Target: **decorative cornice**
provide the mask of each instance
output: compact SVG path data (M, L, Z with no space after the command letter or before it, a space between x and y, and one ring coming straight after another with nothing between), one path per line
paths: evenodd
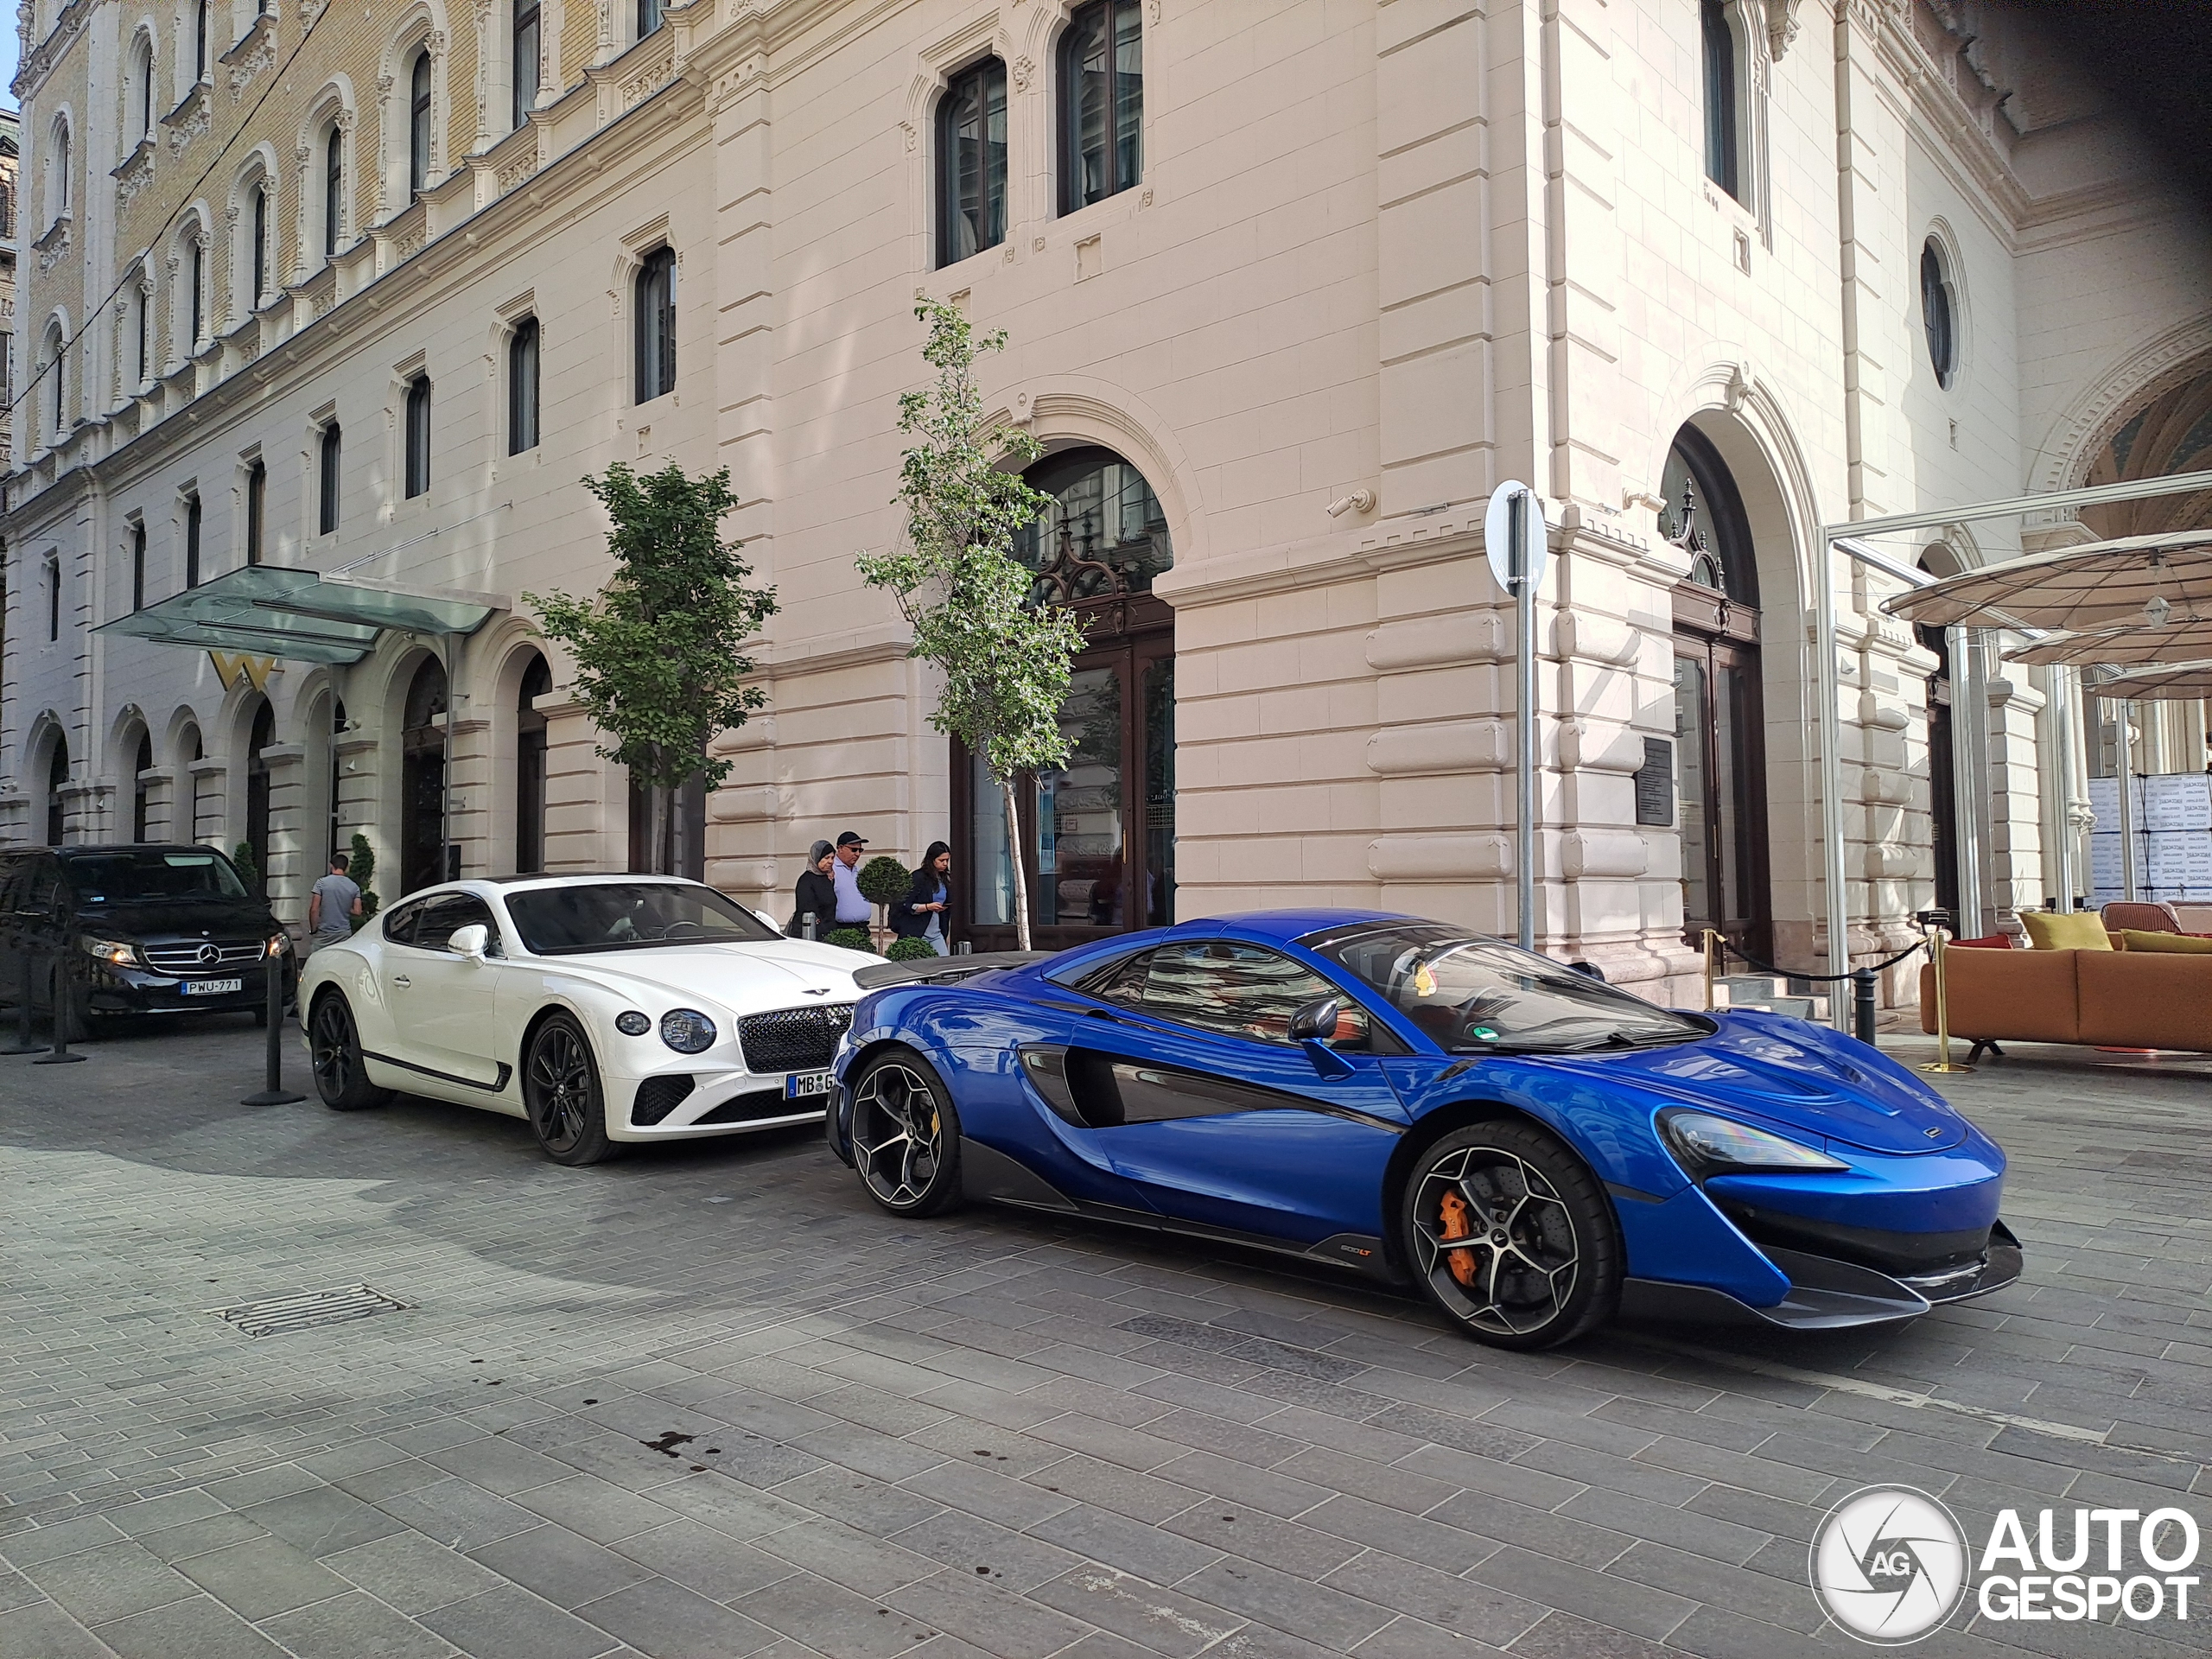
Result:
M208 130L212 121L212 83L205 80L196 82L175 108L161 118L161 124L168 131L171 155L181 155L194 137Z
M65 213L57 218L49 229L31 245L37 256L37 267L41 276L49 272L68 253L71 244L72 217Z
M219 60L228 69L227 86L234 102L238 100L256 75L274 64L276 54L276 13L265 10L259 12L249 29Z
M19 106L36 94L54 66L83 31L101 0L69 0L46 39L25 53L11 87ZM22 0L18 16L27 22L35 15L30 0Z
M1774 61L1781 60L1796 38L1799 29L1798 13L1802 0L1764 0L1765 18L1770 54Z
M111 175L117 181L118 204L126 206L151 183L156 145L151 137L143 137L118 167L111 170Z

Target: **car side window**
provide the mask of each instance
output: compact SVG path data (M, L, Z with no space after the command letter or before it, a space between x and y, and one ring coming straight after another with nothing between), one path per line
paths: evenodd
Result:
M497 954L500 931L488 906L480 898L471 893L447 893L423 902L411 942L417 950L450 950L449 936L461 927L480 924L487 929L490 954Z
M427 901L419 900L399 906L386 914L382 925L382 936L388 942L404 944L412 944L417 922Z
M1332 1047L1367 1052L1372 1039L1366 1013L1321 975L1280 953L1247 944L1216 940L1162 945L1148 954L1141 996L1141 1009L1160 1019L1221 1034L1287 1046L1290 1018L1299 1008L1323 997L1338 996L1343 1006Z
M1141 951L1091 971L1075 983L1074 988L1097 999L1134 1009L1142 1007L1142 994L1152 952Z

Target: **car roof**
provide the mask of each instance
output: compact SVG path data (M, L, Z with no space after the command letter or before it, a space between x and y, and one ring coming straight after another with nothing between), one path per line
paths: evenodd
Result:
M126 852L149 852L168 854L213 854L222 857L221 849L194 843L131 842L128 843L73 843L49 849L63 858L85 855L97 855ZM41 850L38 849L22 849L14 850Z
M1417 920L1402 913L1365 909L1313 907L1234 912L1176 924L1174 931L1179 933L1229 928L1268 939L1291 942L1319 931L1366 923Z

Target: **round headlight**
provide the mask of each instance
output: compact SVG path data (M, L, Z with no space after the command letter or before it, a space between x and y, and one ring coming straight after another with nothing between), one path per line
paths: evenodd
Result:
M652 1029L652 1023L648 1016L639 1012L632 1010L620 1013L614 1021L617 1030L626 1035L634 1037L645 1035Z
M662 1040L671 1049L683 1053L698 1053L711 1046L718 1035L714 1022L702 1013L689 1009L678 1009L664 1015L659 1027Z

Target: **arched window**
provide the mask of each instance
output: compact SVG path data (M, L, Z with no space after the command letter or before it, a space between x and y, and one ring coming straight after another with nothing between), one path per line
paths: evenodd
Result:
M1952 384L1957 366L1957 346L1953 293L1943 254L1937 241L1932 237L1924 243L1920 259L1920 293L1924 334L1929 357L1940 386L1948 389Z
M1700 17L1706 176L1739 200L1738 111L1738 90L1736 46L1726 0L1701 0Z
M947 265L1001 243L1005 238L1007 169L1007 117L1006 66L995 57L983 60L952 77L938 110L938 265Z
M64 337L58 324L48 329L43 364L49 391L49 430L57 443L67 432L66 385L67 366Z
M44 569L48 615L48 643L58 642L61 612L61 569L58 556L49 555L45 563Z
M188 327L183 345L184 353L188 356L198 352L204 330L205 243L196 232L190 241L187 256L188 300Z
M196 588L201 580L201 543L203 516L201 499L196 492L187 496L185 522L185 588Z
M519 128L536 103L542 74L540 0L514 0L511 42L512 108L511 128Z
M1065 213L1134 186L1141 177L1142 69L1141 10L1136 0L1096 0L1074 12L1060 46L1058 87L1061 120L1061 212Z
M143 520L135 520L130 524L131 607L134 612L143 608L145 601L145 586L147 549L147 536Z
M430 480L430 442L431 384L427 376L418 374L408 385L404 406L404 493L409 499L427 493Z
M142 728L139 734L133 758L133 790L132 841L143 843L149 840L149 783L145 774L152 770L154 765L149 735Z
M1690 556L1689 582L1719 591L1738 604L1756 608L1759 599L1755 561L1743 508L1724 461L1702 433L1687 427L1669 452L1661 489L1665 504L1657 518L1662 537Z
M339 423L334 419L321 428L318 445L318 533L329 534L338 528L340 514L341 435Z
M344 183L342 130L334 121L327 130L325 139L323 251L326 257L334 256L339 249L341 232Z
M57 730L49 761L47 800L47 844L58 847L63 844L66 828L66 804L64 793L69 784L70 760L66 736Z
M248 469L245 490L245 556L247 566L258 566L264 559L264 530L267 477L267 469L264 461L257 457Z
M1014 537L1014 556L1039 574L1031 598L1038 603L1067 603L1120 594L1150 592L1155 576L1173 567L1173 553L1165 516L1156 495L1140 471L1111 450L1090 446L1054 454L1031 469L1027 480L1054 499L1044 513Z
M69 213L71 203L72 149L70 130L66 120L57 120L53 129L54 139L49 169L48 203L48 225Z
M664 15L664 0L636 0L636 25L638 40L642 41L658 30L662 25Z
M210 0L198 0L194 26L194 82L207 80L209 73L210 17Z
M256 182L251 199L250 229L251 300L248 309L258 310L268 292L268 213L269 197L266 181Z
M636 320L636 401L642 404L673 391L676 378L676 264L673 251L664 245L644 257L634 286Z
M429 174L431 140L431 60L427 48L416 54L410 75L410 200L420 195L427 186Z
M458 874L452 851L448 851L446 757L448 681L444 668L434 656L423 659L411 679L404 703L402 727L402 801L400 891L406 893Z
M149 382L150 372L150 334L152 307L150 293L143 278L131 285L132 303L135 313L135 386L142 388Z
M520 682L517 715L518 734L516 791L517 829L515 868L517 874L533 874L543 871L547 772L547 720L534 706L535 698L551 690L550 670L543 656L534 652Z
M154 87L155 73L153 41L150 35L141 34L133 43L126 99L136 139L149 140L154 137Z
M514 326L508 348L509 410L509 453L515 455L536 448L539 441L540 327L535 316L523 318Z

